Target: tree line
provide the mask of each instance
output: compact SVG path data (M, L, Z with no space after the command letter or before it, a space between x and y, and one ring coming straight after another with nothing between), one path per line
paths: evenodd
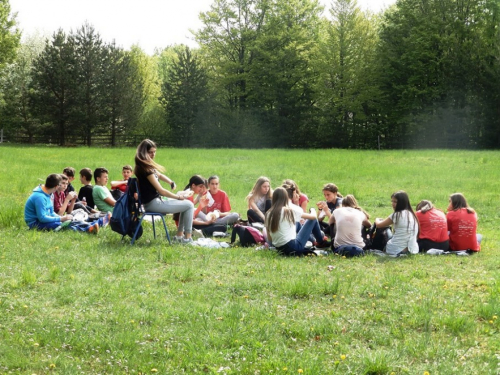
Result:
M194 49L181 45L170 46L150 56L137 47L126 50L102 41L98 32L88 23L68 35L61 30L45 40L35 36L25 39L20 45L13 18L1 15L8 14L8 7L0 8L0 23L10 22L10 47L0 50L0 125L7 139L20 139L31 142L92 145L98 138L111 146L129 144L144 136L178 147L272 147L304 148L327 147L356 148L499 148L500 141L500 0L402 0L378 14L362 11L353 0L335 0L326 11L316 0L214 0L209 11L201 14L202 28L193 32L199 47Z

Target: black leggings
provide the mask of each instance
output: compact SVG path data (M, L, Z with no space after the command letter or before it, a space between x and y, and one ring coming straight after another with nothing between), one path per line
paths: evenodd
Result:
M249 209L247 212L248 222L251 223L255 222L264 223L264 221L253 209ZM271 205L271 200L267 199L269 200L266 200L264 214L270 209Z
M447 251L449 250L449 242L448 240L441 242L435 242L428 239L418 239L417 242L419 246L419 252L424 252L432 248Z
M217 231L221 232L225 232L228 230L227 229L226 225L218 224L211 224L207 225L193 225L193 228L196 229L202 230L203 235L209 237L210 237L214 234L213 233Z

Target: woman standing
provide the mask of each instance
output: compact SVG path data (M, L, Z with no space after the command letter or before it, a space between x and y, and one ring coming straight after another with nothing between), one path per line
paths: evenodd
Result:
M191 233L192 235L193 210L194 212L193 203L187 200L181 195L175 194L162 187L160 181L164 181L170 185L173 190L176 186L174 181L162 173L165 168L154 161L157 148L155 143L149 139L145 139L139 145L136 152L134 173L137 178L141 199L146 211L164 213L164 214L175 213L180 213L179 223L177 235L173 237L174 242L187 243L192 242ZM170 199L163 199L162 196Z
M376 228L385 228L393 224L394 234L392 238L388 241L385 249L387 254L396 255L409 253L416 254L419 250L417 240L419 229L418 220L410 204L409 197L405 191L399 191L392 194L391 201L394 212L387 219L376 219Z
M450 196L449 201L448 212L446 216L449 233L449 240L450 250L456 251L467 250L474 252L480 252L480 243L481 237L477 235L477 215L474 209L468 206L468 204L463 194L459 193L455 193Z

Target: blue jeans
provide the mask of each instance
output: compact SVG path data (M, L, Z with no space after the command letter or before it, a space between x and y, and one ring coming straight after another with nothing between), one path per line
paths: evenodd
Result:
M53 230L60 226L60 222L49 222L45 223L37 221L36 222L29 225L29 229L48 230Z
M344 256L347 258L359 256L364 256L365 254L362 248L359 247L355 245L342 245L334 249L334 252L340 254L338 255Z
M305 245L309 239L310 235L313 233L317 241L322 239L319 224L317 219L312 220L307 220L302 226L297 234L296 239L290 241L277 249L287 255L295 255L299 256L305 254L310 251L305 249ZM317 234L320 237L316 237Z

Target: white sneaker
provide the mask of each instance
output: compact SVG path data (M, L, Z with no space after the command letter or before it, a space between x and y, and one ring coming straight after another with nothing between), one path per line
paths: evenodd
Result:
M205 236L204 236L202 231L199 229L193 229L192 236L194 238L205 238Z
M182 238L181 240L181 244L189 244L194 242L192 238Z

